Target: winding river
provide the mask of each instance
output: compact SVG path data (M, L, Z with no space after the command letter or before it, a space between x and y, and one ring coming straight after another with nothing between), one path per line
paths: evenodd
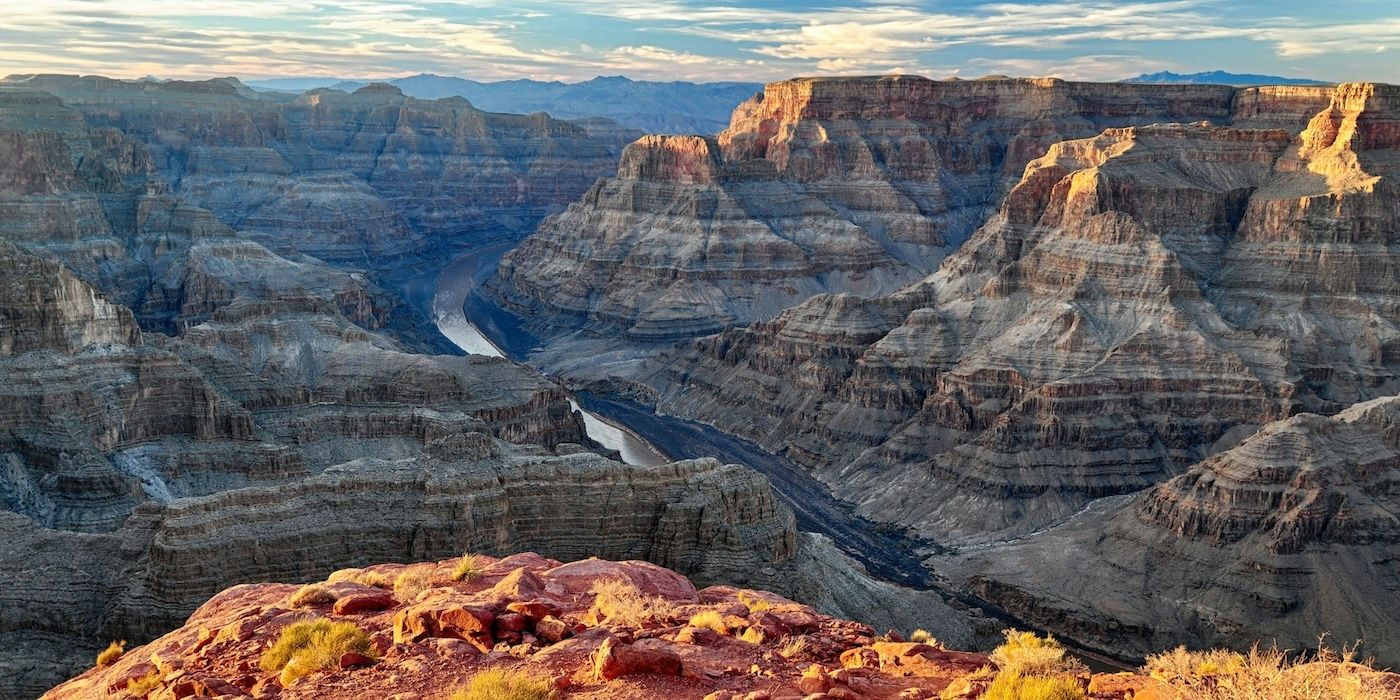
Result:
M699 423L657 413L648 406L626 400L577 392L571 402L581 413L590 438L620 453L625 462L649 467L675 459L715 457L722 461L741 464L767 475L779 497L794 509L799 529L828 536L846 553L862 563L872 575L892 582L924 588L934 583L915 552L916 542L854 514L851 506L834 497L828 488L804 469L749 442ZM521 327L520 320L477 293L480 285L491 275L509 246L501 244L460 256L441 271L431 305L432 317L443 335L466 352L503 357L522 363L539 342Z
M499 244L458 258L441 271L432 303L433 319L441 333L464 352L497 357L508 357L505 352L483 333L466 316L464 309L468 296L492 273L508 246ZM605 447L617 451L624 462L641 466L656 466L669 461L665 455L633 432L580 407L577 401L570 400L572 407L581 414L588 436Z

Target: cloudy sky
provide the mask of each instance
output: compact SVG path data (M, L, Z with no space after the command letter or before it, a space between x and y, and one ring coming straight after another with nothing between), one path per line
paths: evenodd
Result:
M347 0L15 0L0 12L0 74L46 71L170 77L393 77L426 72L486 79L526 77L571 80L621 73L635 78L766 81L795 75L910 72L933 76L1052 75L1073 79L1116 79L1163 69L1185 72L1218 69L1325 79L1400 82L1400 3L1395 0L1078 0L1039 2L967 2L959 0L733 0L723 5L685 0Z

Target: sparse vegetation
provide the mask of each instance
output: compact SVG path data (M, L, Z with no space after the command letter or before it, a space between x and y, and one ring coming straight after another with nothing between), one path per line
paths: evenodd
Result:
M331 582L346 581L384 589L394 589L393 581L386 575L378 572L365 569L345 569L333 572L327 580Z
M450 700L550 700L555 697L553 685L550 680L532 675L521 671L498 668L494 668L480 672L473 677L466 688L453 693Z
M934 636L926 630L922 629L917 629L910 635L909 639L911 642L925 644L937 647L938 643Z
M670 617L671 607L666 601L643 593L631 583L613 579L606 579L594 583L592 590L595 596L591 611L597 619L628 626L641 627L651 619Z
M768 611L775 607L773 603L758 597L746 591L739 591L736 596L739 602L745 606L751 613Z
M729 627L724 621L723 616L720 612L713 610L705 610L694 615L690 618L688 624L692 626L708 629L722 635L728 635L730 631Z
M435 583L432 569L423 567L414 567L402 571L394 581L393 590L398 600L408 602L413 601L420 593L433 587Z
M330 590L319 584L308 584L299 589L290 599L290 605L295 608L308 607L331 604L335 602L337 598Z
M463 582L472 582L477 580L482 576L482 572L486 564L485 560L473 554L466 554L459 561L452 574L453 580Z
M1082 663L1066 655L1066 649L1051 636L1041 637L1031 632L1008 629L1004 633L1006 641L990 654L991 659L1002 673L1024 676L1043 676L1082 673L1086 670Z
M788 637L777 650L777 653L784 658L789 660L802 657L807 649L807 643L804 637Z
M371 658L375 655L368 635L355 624L348 622L334 622L324 619L298 622L285 628L273 646L264 652L260 660L262 670L269 672L280 672L279 679L283 686L318 669L337 667L342 654L354 652Z
M766 638L763 630L757 627L748 627L739 638L742 641L756 645L763 644Z
M1171 687L1179 700L1242 700L1260 698L1276 700L1380 700L1393 697L1368 663L1357 663L1353 649L1343 648L1339 653L1319 644L1319 648L1310 655L1291 658L1285 651L1253 649L1247 654L1221 650L1190 652L1183 647L1148 658L1145 670L1153 677Z
M127 642L124 640L119 641L113 641L102 651L96 656L96 665L99 667L105 667L114 663L123 656Z
M1028 676L1017 673L1004 671L997 674L982 696L982 700L1082 700L1087 697L1081 681L1073 676L1059 675L1048 676L1032 675Z
M163 678L161 672L155 669L153 669L143 676L129 679L126 689L128 694L138 698L145 698L157 689L161 687Z

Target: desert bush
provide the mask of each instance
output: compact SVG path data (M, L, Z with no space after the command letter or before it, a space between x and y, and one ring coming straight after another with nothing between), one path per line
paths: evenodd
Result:
M1319 643L1318 649L1310 654L1292 656L1278 649L1262 650L1256 647L1246 654L1223 650L1188 651L1183 647L1148 658L1145 669L1151 676L1169 686L1179 700L1242 700L1258 698L1273 700L1380 700L1394 697L1368 663L1357 663L1353 649L1332 650Z
M525 673L521 671L498 668L493 668L477 673L465 688L452 693L450 700L549 700L555 696L553 685L550 680Z
M397 599L406 602L411 602L422 592L435 586L433 569L424 567L416 567L403 570L394 581L393 590Z
M1079 661L1066 656L1066 649L1051 636L1041 637L1031 632L1009 629L1004 631L1005 641L989 655L1001 672L1019 676L1046 676L1060 674L1073 674L1082 672L1086 669Z
M476 581L482 576L482 572L486 564L485 560L473 554L466 554L460 559L453 572L452 577L454 581L469 582Z
M337 598L330 590L319 584L309 584L300 588L290 599L290 605L295 608L333 604Z
M153 669L143 676L129 679L126 687L127 693L137 698L145 698L162 685L163 676L159 670Z
M328 578L329 582L347 581L384 589L393 589L393 581L386 575L378 572L365 569L344 569L332 573Z
M316 670L337 667L341 656L346 653L358 653L368 657L375 655L368 635L355 624L348 622L334 622L324 619L294 623L284 629L274 644L261 655L260 664L263 670L269 672L280 672L279 679L284 688L293 681Z
M593 583L592 592L595 596L591 611L596 618L612 623L635 627L643 627L649 620L669 617L672 607L664 600L641 592L631 583L618 580L606 579Z
M124 640L119 641L113 641L102 651L96 656L96 665L100 667L105 667L114 663L123 656L127 642Z
M1084 700L1086 696L1083 686L1077 678L1063 675L1023 675L1015 672L1001 671L995 677L982 696L982 700Z
M909 636L909 641L934 646L938 644L936 638L926 630L922 629L917 629Z
M688 624L692 626L708 629L722 635L728 635L730 631L728 626L724 621L723 616L720 612L713 610L706 610L695 614L689 619Z

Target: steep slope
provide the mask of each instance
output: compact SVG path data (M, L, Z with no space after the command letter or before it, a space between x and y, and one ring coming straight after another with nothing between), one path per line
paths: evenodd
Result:
M636 134L616 129L591 129L538 114L529 116L486 113L459 99L430 101L407 98L395 87L376 83L349 94L321 89L291 100L261 96L232 80L147 82L71 76L41 75L7 77L5 85L28 87L57 95L95 127L116 129L148 147L153 167L186 200L210 210L222 221L278 252L299 251L335 263L381 265L454 247L515 238L549 212L578 197L597 177L612 173L620 146Z
M889 292L928 273L988 218L1030 162L1058 141L1091 136L1107 127L1198 120L1266 125L1280 121L1298 128L1328 100L1325 89L1293 88L1286 96L1219 86L1169 86L1070 83L1050 78L936 82L915 75L878 78L799 79L774 83L735 111L729 128L717 137L646 137L628 147L616 177L599 183L579 202L551 218L503 260L491 288L501 303L529 319L546 341L579 329L641 341L682 339L772 318L782 309L822 291L866 296Z
M1400 144L1400 92L1391 86L1351 84L1328 91L1329 103L1296 130L1178 125L1109 129L1096 137L1057 144L1030 165L991 221L935 274L888 297L865 300L846 295L816 297L774 320L700 340L657 379L662 410L703 419L809 464L870 516L912 526L940 541L988 541L1062 521L1093 498L1136 491L1161 482L1267 422L1303 410L1328 413L1369 398L1396 393L1400 340L1400 242L1395 235L1400 203L1392 177ZM1279 88L1267 97L1235 100L1254 124L1268 124L1314 88Z
M1308 413L1271 423L1232 449L1216 454L1154 489L1024 540L938 562L984 595L1033 620L1050 620L1092 643L1143 650L1166 643L1241 645L1258 636L1276 639L1281 647L1310 647L1321 630L1340 640L1358 640L1385 666L1400 662L1394 631L1400 624L1400 592L1395 585L1400 545L1400 399L1393 396L1358 404L1330 418ZM1087 578L1074 572L1103 572Z

